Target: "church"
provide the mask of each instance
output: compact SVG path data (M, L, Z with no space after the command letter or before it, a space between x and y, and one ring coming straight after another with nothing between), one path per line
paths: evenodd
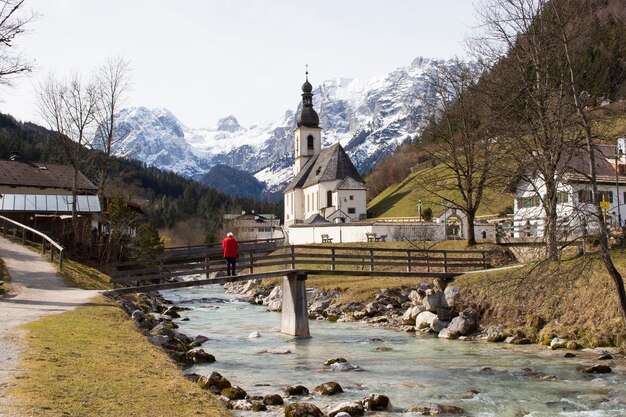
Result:
M319 117L313 107L312 86L308 80L308 70L306 80L302 87L302 105L296 121L295 138L295 151L294 178L284 191L285 227L297 224L345 223L366 218L366 189L364 181L341 145L337 143L322 150L322 130L319 124Z

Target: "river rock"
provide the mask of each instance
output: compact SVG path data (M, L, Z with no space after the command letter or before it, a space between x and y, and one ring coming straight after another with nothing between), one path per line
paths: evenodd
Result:
M328 417L334 417L340 413L348 413L351 417L362 416L365 412L363 404L359 401L351 401L349 402L344 402L330 408L327 413Z
M309 306L308 309L310 313L316 313L321 314L330 306L334 299L337 295L337 291L325 291L321 289L314 289L308 298L309 302Z
M504 326L501 324L497 324L499 325L491 326L489 327L486 332L486 337L488 342L490 342L495 343L504 341L506 339L506 335L504 330Z
M293 386L288 386L284 388L283 389L287 395L300 396L309 395L309 389L302 385L291 385Z
M451 308L455 308L459 306L461 302L461 291L460 287L456 286L447 286L444 291L445 300L447 305Z
M242 411L252 411L253 406L252 402L249 401L244 399L239 399L241 400L229 401L229 402L232 408L232 409Z
M132 312L131 318L132 320L140 323L146 320L146 316L144 312L138 309Z
M424 311L416 316L415 321L415 326L416 330L430 328L434 320L437 319L437 315L435 313L428 311Z
M352 364L348 362L338 362L330 365L330 367L331 371L336 372L361 371L363 371L363 369L358 366Z
M597 360L610 360L614 359L613 355L609 354L611 353L607 353L602 355L598 357L597 356Z
M336 414L335 413L335 417L351 417L349 413L345 412L341 411L343 412L340 412Z
M265 395L263 398L263 404L275 406L276 405L283 405L284 401L281 395L277 394L268 394L270 395Z
M231 400L241 400L245 399L247 394L245 390L242 388L238 386L230 386L232 387L224 388L220 393L221 395L226 397Z
M343 392L342 388L338 383L334 382L326 382L315 387L315 391L321 394L321 395L325 395L329 396L338 394Z
M154 336L148 336L148 341L153 344L158 346L162 346L168 344L170 340L169 336L163 335L158 335Z
M178 313L179 309L177 306L170 306L170 307L166 309L163 313L163 314L172 318L180 318L180 314Z
M209 338L205 336L201 335L197 335L189 345L190 348L193 348L201 346L203 343L209 340Z
M446 321L448 322L452 320L459 315L459 313L449 308L441 308L436 311L436 313L438 318L442 321Z
M447 308L448 306L446 302L445 296L443 292L434 290L426 290L425 296L422 300L422 304L425 309L429 311L435 312L441 308Z
M438 318L436 318L432 321L431 325L431 329L436 333L438 333L449 326L450 322L448 321L443 321Z
M416 413L419 415L433 416L440 415L466 416L467 414L465 410L459 407L447 405L438 404L434 403L428 403L423 406L419 407L411 408L410 412Z
M551 340L550 345L549 345L551 349L554 349L565 348L567 344L567 341L568 340L556 337Z
M450 325L439 334L439 338L456 338L460 336L466 336L475 331L478 327L478 321L479 313L473 309L469 308L464 310L461 314L450 322Z
M258 331L254 331L248 335L248 338L251 339L256 338L260 338L261 336L261 335Z
M313 404L307 403L291 403L285 408L284 413L285 417L324 417L324 415L318 407Z
M332 364L339 363L343 363L348 362L345 358L341 357L336 357L338 358L334 358L326 360L324 363L325 366L331 366Z
M208 389L215 393L220 394L223 389L231 387L231 383L227 379L217 372L213 372L208 376L201 376L197 382L199 386L203 389Z
M423 310L423 308L419 306L413 306L415 307L411 307L406 310L402 317L402 323L405 325L415 325L416 319L416 318Z
M270 348L260 352L260 353L279 354L290 354L292 353L291 350L290 350L286 348L282 348L274 347L275 348Z
M598 373L602 374L607 373L611 373L612 371L611 367L604 365L603 365L598 364L593 366L585 368L580 368L580 371L584 373Z
M390 400L388 396L381 394L373 393L366 396L363 400L363 404L365 408L369 411L387 411L391 409L391 404Z
M272 311L280 311L282 307L282 286L277 286L272 289L269 295L262 300L262 304L268 307Z
M213 354L208 353L202 349L198 348L187 351L187 358L191 360L196 364L205 363L211 363L215 362L215 358Z

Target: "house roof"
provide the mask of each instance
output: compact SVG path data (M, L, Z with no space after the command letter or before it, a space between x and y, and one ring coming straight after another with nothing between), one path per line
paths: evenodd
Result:
M362 182L357 181L351 177L347 177L340 182L335 189L338 190L360 190L365 189L365 184Z
M364 183L362 178L346 153L340 144L338 143L324 149L317 155L311 158L298 173L285 190L290 191L296 188L304 188L321 182L339 180L350 178L355 182Z
M319 214L316 214L311 216L303 221L303 224L315 224L326 223L330 223L329 221Z
M617 149L615 145L596 145L596 154L595 163L597 182L608 182L614 184L616 180L616 174L615 157ZM579 151L570 159L569 164L572 172L568 174L570 181L577 182L588 182L589 164L589 154L585 151ZM626 183L626 176L623 171L617 175L618 183Z
M37 163L22 161L10 161L4 160L0 162L0 185L19 187L53 188L72 189L73 169L70 165L66 165L47 163ZM78 180L78 190L87 191L95 192L98 188L79 171Z

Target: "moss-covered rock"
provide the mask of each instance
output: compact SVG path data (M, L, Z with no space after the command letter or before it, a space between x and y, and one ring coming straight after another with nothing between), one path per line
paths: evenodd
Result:
M284 401L281 395L277 394L268 394L270 395L265 395L263 398L263 404L268 405L283 405Z
M291 403L285 408L284 413L285 417L324 417L324 415L318 407L313 404L307 403Z
M322 395L327 395L329 396L338 394L344 392L341 386L336 382L329 382L318 385L315 389L315 391Z
M217 372L213 372L208 376L202 376L198 379L197 383L201 388L210 390L216 394L220 394L223 389L231 387L230 381Z
M299 396L308 395L309 395L309 389L302 385L291 385L293 386L288 386L284 388L283 389L287 395Z
M219 393L231 400L241 400L245 399L247 395L246 391L242 388L237 386L230 386L232 387L225 388Z

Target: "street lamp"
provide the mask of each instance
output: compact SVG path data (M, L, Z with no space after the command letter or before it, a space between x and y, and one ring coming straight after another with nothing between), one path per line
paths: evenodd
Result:
M620 206L619 185L619 164L624 154L621 148L618 148L615 157L615 161L616 183L616 199L618 219L618 226L621 231L622 222Z

